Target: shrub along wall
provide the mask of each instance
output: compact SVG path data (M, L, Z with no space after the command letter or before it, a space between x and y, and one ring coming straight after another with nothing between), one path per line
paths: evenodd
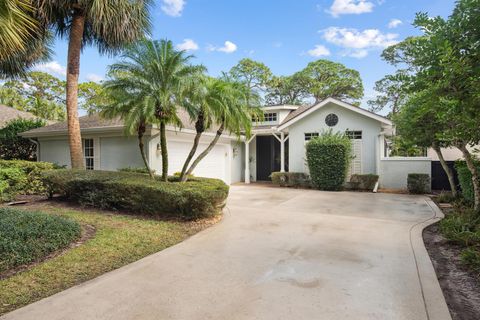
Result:
M311 182L309 177L307 174L300 172L273 172L271 175L272 183L276 185L284 187L305 188L311 188Z
M343 134L337 133L333 134L331 130L309 141L306 146L306 153L309 170L313 187L322 190L341 190L345 182L352 155L352 147L350 139Z
M466 161L458 161L455 163L455 167L458 174L458 177L463 197L469 202L473 203L474 201L474 193L473 189L472 176L465 162ZM480 169L480 162L477 162L477 167L479 171Z
M359 190L372 191L374 188L379 179L379 176L374 174L353 174L350 179L350 187L354 190Z
M229 188L222 180L205 178L192 178L183 184L173 177L170 182L163 182L158 179L153 180L148 175L128 172L56 170L43 173L45 184L49 186L50 192L63 194L67 199L83 205L112 210L125 210L132 214L144 214L170 218L193 219L205 217L218 213L223 206L228 195Z
M41 173L46 170L51 170L55 168L55 165L47 162L36 162L20 160L0 160L0 201L8 201L13 199L18 194L44 194L46 190L41 178Z
M44 257L57 250L64 248L79 237L81 233L80 225L76 222L60 217L38 212L29 212L16 209L6 208L0 208L0 273L15 267L33 262Z
M413 173L409 173L407 179L407 183L408 191L413 194L421 194L430 193L431 191L431 179L429 174Z

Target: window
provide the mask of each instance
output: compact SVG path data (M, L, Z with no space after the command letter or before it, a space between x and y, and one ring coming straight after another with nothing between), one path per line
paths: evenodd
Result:
M265 113L264 116L264 121L267 122L276 122L277 120L277 113Z
M311 139L319 136L319 133L318 132L315 132L311 133L305 133L305 141L310 141Z
M346 131L346 135L351 139L355 140L358 139L362 139L362 131Z
M94 140L92 139L83 139L83 149L85 162L85 166L86 170L94 170Z

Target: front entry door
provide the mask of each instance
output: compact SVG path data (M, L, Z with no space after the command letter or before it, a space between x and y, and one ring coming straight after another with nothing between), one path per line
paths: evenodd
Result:
M271 136L256 136L256 155L257 181L269 181L271 180L270 176L272 172L280 171L280 143L275 137Z

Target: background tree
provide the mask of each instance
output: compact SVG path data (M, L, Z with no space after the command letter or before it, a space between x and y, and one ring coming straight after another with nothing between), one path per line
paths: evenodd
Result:
M32 4L35 9L35 16L41 25L45 25L50 30L62 38L68 39L66 102L71 165L75 169L84 168L82 146L78 116L78 81L80 66L80 56L82 49L88 45L94 45L98 47L100 53L113 54L118 52L127 45L143 37L150 29L149 10L152 0L107 0L103 1L85 0L64 1L50 0L32 0Z
M16 108L20 110L27 111L43 119L59 121L65 119L65 82L49 74L42 72L28 72L22 78L8 80L4 84L0 86L0 94L6 105Z
M331 97L358 105L363 95L363 84L359 72L355 70L347 68L342 64L326 60L319 60L309 63L305 69L301 71L308 79L308 84L307 88L310 95L314 97L316 103L317 103L329 97Z
M389 115L393 116L398 113L405 102L407 95L405 85L408 76L402 71L392 75L387 75L383 78L375 83L374 89L377 93L377 96L367 102L372 112L378 112L386 109L390 110Z
M20 137L18 134L29 130L44 126L46 123L42 120L15 119L9 122L4 128L0 129L0 159L10 160L15 159L34 161L36 160L36 145L28 139Z
M106 91L102 85L102 84L94 82L84 82L79 84L79 107L90 115L103 111L104 106L111 104L111 98Z
M302 72L298 72L290 76L274 76L266 83L266 94L265 99L267 105L280 105L287 104L298 105L303 104L308 96L308 91L307 87L310 79Z
M267 67L264 63L252 60L248 58L244 58L238 62L235 66L230 69L229 75L236 81L241 82L248 88L250 92L256 92L257 94L265 89L265 87L272 76L271 70ZM247 96L247 100L251 97Z
M177 108L182 105L185 97L189 95L189 89L193 87L198 74L205 72L205 66L194 66L189 63L193 57L185 52L175 50L171 41L164 40L159 41L142 40L130 46L122 55L121 61L110 66L109 71L110 78L105 83L105 88L110 91L112 96L117 92L123 92L122 96L126 99L125 104L141 108L148 125L152 118L160 128L160 142L162 158L162 180L168 181L168 155L166 133L166 126L170 124L181 127L182 124L177 114Z

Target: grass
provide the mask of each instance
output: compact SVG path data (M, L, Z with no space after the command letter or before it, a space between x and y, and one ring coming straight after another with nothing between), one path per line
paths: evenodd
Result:
M28 206L24 209L37 210L56 216L62 216L73 220L84 226L93 226L96 231L95 235L83 244L44 262L38 264L27 270L0 281L0 315L51 295L125 265L178 243L215 222L211 219L197 222L183 222L150 220L140 217L129 216L98 211L84 210L66 207L60 207L55 203L48 203L41 206Z

